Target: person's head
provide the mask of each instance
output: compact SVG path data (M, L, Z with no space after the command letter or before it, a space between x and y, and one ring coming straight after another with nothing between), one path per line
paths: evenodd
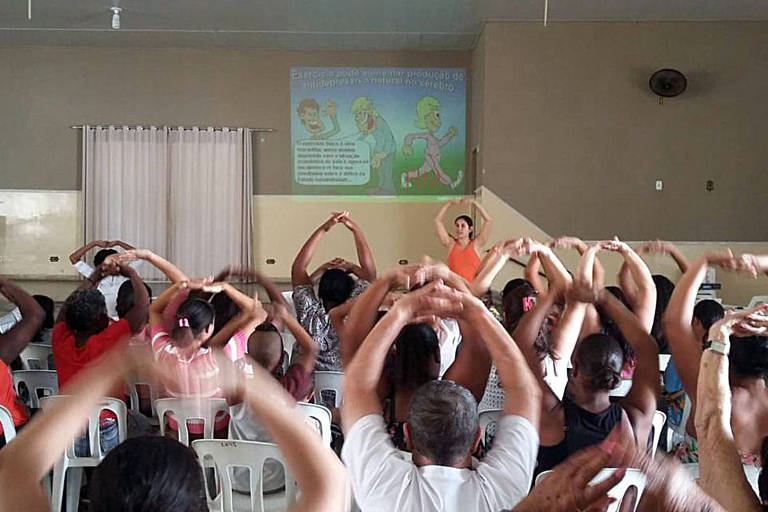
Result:
M248 356L270 373L276 374L281 367L283 356L283 340L281 335L276 327L272 323L264 322L258 326L249 337L247 342Z
M32 341L41 341L42 331L45 329L51 329L54 325L54 301L50 297L43 295L33 295L33 297L43 310L45 314L44 320Z
M130 511L153 512L167 511L194 512L205 510L204 488L201 468L194 451L175 440L160 436L146 436L128 439L110 451L94 470L89 492L91 503L89 509L94 512Z
M355 120L357 126L360 133L365 134L370 134L374 132L376 128L378 113L369 98L360 96L354 99L350 106L350 110Z
M697 302L694 308L693 314L692 325L695 335L704 343L708 334L709 329L714 323L723 318L724 314L724 309L721 304L714 300L708 299Z
M473 220L469 216L465 215L460 215L455 219L454 224L455 229L456 237L460 239L464 237L471 239L473 238L474 232Z
M94 266L98 267L103 263L106 258L113 254L117 254L117 251L113 249L101 249L95 254L94 259Z
M231 320L240 313L240 309L228 295L224 293L218 293L211 298L210 303L213 307L216 319L212 335L216 334Z
M126 315L128 311L132 309L134 305L134 293L132 284L129 280L124 281L118 290L116 301L116 311L118 318L122 319ZM152 296L152 289L145 283L143 283L150 299Z
M395 348L393 358L392 378L395 388L415 390L423 384L439 377L440 363L440 350L439 343L436 333L427 323L407 324L399 333L394 344Z
M464 466L480 440L480 431L478 422L477 403L472 394L465 388L452 381L444 380L434 380L424 384L416 390L411 400L405 431L406 441L414 456L414 461L417 465L432 464L447 466Z
M108 326L109 321L104 296L98 289L81 289L74 292L67 298L64 304L65 312L65 321L70 330L76 333L84 333L88 334L100 332Z
M731 336L730 351L729 355L730 369L732 375L740 379L768 379L768 337L752 335L754 336L742 337Z
M419 129L426 130L433 134L438 131L441 126L441 122L439 110L440 104L438 100L430 96L423 96L417 103L417 118L413 125Z
M511 281L506 285L502 293L502 316L505 327L510 333L515 327L524 314L532 309L536 302L537 293L533 286L526 280L520 279L521 283L514 287L510 287Z
M321 277L318 288L318 295L325 307L327 311L347 301L351 294L354 287L354 281L347 273L340 269L329 269L324 272Z
M673 283L669 279L662 275L653 275L652 277L657 291L657 295L655 313L651 334L656 340L659 345L660 349L666 349L667 343L663 333L662 322L663 316L675 287Z
M182 349L197 350L211 335L213 330L215 315L213 307L207 301L197 298L187 298L179 307L176 313L173 329L171 333L171 337L175 346Z
M527 286L533 288L531 283L525 279L521 278L514 278L506 283L502 290L501 295L502 299L509 293L513 290L521 286Z
M624 355L619 343L611 336L597 332L586 337L577 345L573 359L573 371L570 383L581 391L588 393L608 392L616 388L622 380L620 376L623 364Z
M322 133L325 129L323 121L320 115L320 110L318 102L314 99L302 99L297 106L297 113L301 123L312 135Z

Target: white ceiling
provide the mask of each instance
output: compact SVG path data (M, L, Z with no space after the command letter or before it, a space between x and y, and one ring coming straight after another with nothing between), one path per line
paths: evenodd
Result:
M153 47L221 47L289 49L372 50L470 50L485 20L542 21L545 0L149 0L32 0L32 20L27 19L27 0L1 0L0 5L0 45L112 46ZM722 20L768 20L768 0L549 0L549 21L625 21L678 20L699 21ZM116 4L123 8L120 31L112 30L110 7Z

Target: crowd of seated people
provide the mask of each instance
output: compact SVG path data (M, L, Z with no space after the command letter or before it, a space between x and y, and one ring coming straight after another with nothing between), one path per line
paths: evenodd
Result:
M711 252L690 263L672 244L655 241L633 248L616 238L589 244L567 235L545 243L525 238L500 239L486 251L492 219L480 204L466 199L445 204L435 219L438 237L449 252L447 265L429 258L379 272L362 228L347 212L335 212L311 234L298 253L291 269L292 305L286 301L278 286L255 269L229 266L214 277L191 277L161 256L119 241L94 241L73 252L71 260L85 278L54 315L51 299L31 295L0 275L0 293L18 309L0 321L0 404L9 412L17 437L0 445L0 510L51 510L41 482L74 439L76 456L88 455L89 439L82 426L105 397L127 400L126 383L139 372L157 384L159 395L199 404L213 398L225 399L229 410L213 417L213 438L276 443L285 464L272 459L262 467L262 487L253 490L247 469L232 471L234 492L274 494L285 490L289 472L301 489L294 510L431 511L599 511L620 505L622 510L693 512L767 510L768 476L760 475L757 494L745 476L744 465L761 466L768 451L768 305L725 311L717 301L696 299L709 265L763 279L768 272L768 256ZM126 440L117 434L119 418L109 410L99 413L97 433L104 457L87 480L89 510L206 510L206 494L202 464L180 433L179 417L161 417L163 436L140 410L129 410ZM18 396L10 375L28 343L50 343L62 398L39 411L30 411ZM308 270L324 234L340 225L350 230L359 262L336 259ZM330 447L307 423L296 403L312 400L327 405L333 422ZM655 448L657 409L686 433L668 455ZM528 258L525 277L511 280L502 288L500 305L491 306L491 283L512 258ZM343 372L343 401L328 401L314 389L313 372ZM644 254L670 255L683 273L677 283L650 273ZM457 216L454 236L442 224L449 207L474 204L484 221L475 238L472 217ZM138 263L157 268L170 283L155 299L137 271ZM624 260L615 287L605 285L605 269L599 258L613 252ZM631 474L644 474L644 488L617 497L608 493ZM576 249L581 259L569 273L554 250ZM188 421L189 440L206 438L201 418ZM236 286L239 280L265 289L268 303ZM480 423L488 410L493 416L493 436ZM671 353L671 362L661 376L659 354ZM81 260L89 250L100 247L92 266ZM283 342L286 331L296 340L292 355ZM698 481L681 462L697 462ZM680 413L687 399L691 413L686 425Z

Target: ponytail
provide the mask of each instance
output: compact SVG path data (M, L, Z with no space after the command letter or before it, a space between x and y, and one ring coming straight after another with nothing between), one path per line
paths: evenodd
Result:
M200 335L214 320L215 316L213 308L208 302L198 298L192 298L184 301L180 306L176 314L175 320L175 324L171 333L171 337L175 346L182 348L191 346Z

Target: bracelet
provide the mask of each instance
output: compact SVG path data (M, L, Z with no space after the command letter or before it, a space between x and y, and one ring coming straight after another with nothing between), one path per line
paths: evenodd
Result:
M706 350L709 350L724 356L728 356L730 347L730 344L726 342L715 340L709 340L705 346Z

